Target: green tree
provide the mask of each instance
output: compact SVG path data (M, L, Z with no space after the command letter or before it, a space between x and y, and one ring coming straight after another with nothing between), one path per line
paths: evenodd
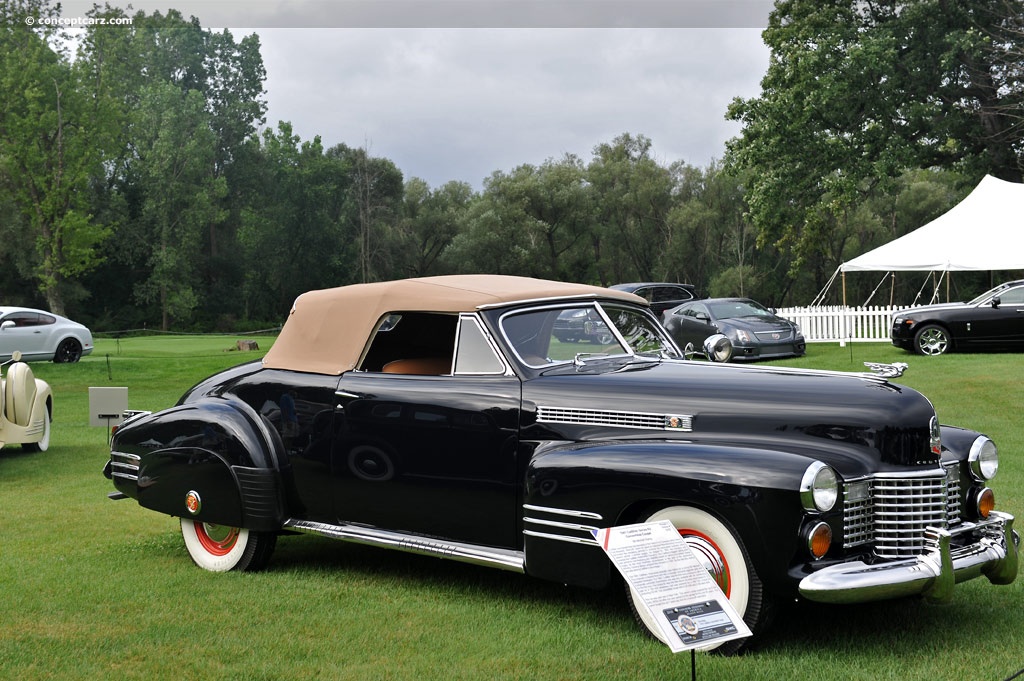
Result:
M729 164L754 171L746 195L761 244L773 243L792 253L791 270L794 275L828 253L831 231L858 202L875 191L892 192L894 182L906 169L937 167L962 170L974 182L985 172L1019 182L1024 164L1024 128L1018 121L1024 95L1019 46L1011 34L1023 13L1021 0L913 0L864 3L851 0L779 0L763 35L772 52L760 97L732 102L727 117L744 124L742 135L728 145Z
M518 275L529 275L535 272L536 258L536 246L531 232L525 225L528 220L521 208L507 202L504 187L515 182L511 176L501 171L495 171L489 178L485 179L483 191L477 199L471 202L466 211L464 226L454 238L445 253L445 260L453 265L455 271L463 273L485 272L495 274ZM512 175L530 175L534 170L532 166L520 166Z
M347 190L349 218L356 239L358 259L358 282L368 282L391 278L400 270L400 232L399 225L404 184L401 171L388 159L370 156L368 147L353 148L340 144L327 150L327 155L347 165L351 172L351 183Z
M712 162L705 169L676 163L671 169L675 178L674 201L668 216L668 238L665 242L658 263L658 269L667 280L691 282L703 290L710 290L710 282L715 272L728 267L751 267L755 257L753 228L745 217L745 204L743 200L743 184L740 177L723 172L720 163ZM755 295L754 282L740 276L737 280L741 283L739 295ZM749 269L739 269L739 274L745 273Z
M112 124L104 115L105 89L87 81L85 70L68 56L65 36L52 28L29 28L27 18L38 27L40 18L57 18L57 8L42 0L12 0L0 5L0 90L6 94L0 99L0 181L6 186L29 231L10 245L33 250L18 261L31 268L30 273L52 312L65 314L65 296L73 279L97 266L102 260L100 245L109 236L109 229L93 220L89 203L93 181L102 174Z
M348 218L348 192L352 182L352 169L345 159L325 153L319 138L303 143L288 123L280 121L277 130L265 130L261 140L251 140L254 173L239 236L246 267L244 294L246 316L264 319L283 319L296 296L307 290L356 283L358 255L354 229Z
M106 83L114 95L107 116L119 129L118 155L107 164L106 193L99 198L102 213L116 229L116 256L135 292L135 302L152 302L166 325L172 317L179 323L194 323L203 316L233 315L241 310L238 296L231 293L242 285L243 266L236 237L248 171L238 161L246 157L245 141L253 136L265 113L262 85L265 75L255 34L236 42L230 32L205 31L196 18L186 19L174 9L166 14L135 12L130 27L93 26L82 39L78 58L96 82ZM188 223L189 238L167 240L153 207L188 207L172 219L180 230ZM160 135L175 137L182 129L195 131L187 142L191 158L173 162L161 157L172 150L162 144ZM151 178L153 168L165 168L167 163L178 163L179 174L167 178L166 187ZM183 282L177 294L168 288L173 282L155 283L176 268ZM126 17L125 11L107 6L92 11L97 18ZM183 104L168 112L154 110L152 106L171 104L177 97Z
M442 256L461 229L469 206L476 196L469 184L452 180L433 191L423 179L411 178L405 185L402 204L403 208L401 228L404 257L400 270L411 276L428 276L442 273L444 266Z
M143 91L136 123L138 128L134 136L138 157L133 164L133 177L142 196L137 215L138 224L150 240L145 266L150 274L135 293L141 301L159 304L162 330L170 329L170 320L188 322L201 299L202 287L198 278L203 234L208 225L223 218L220 202L227 192L226 181L210 173L216 146L202 94L195 90L183 92L170 83L157 81Z
M596 208L596 228L592 240L594 259L598 264L601 284L658 278L656 267L661 246L666 240L668 230L667 217L672 205L673 180L670 172L651 157L651 140L643 135L633 136L627 133L615 138L612 142L598 145L594 150L594 158L587 167L586 177L593 191Z

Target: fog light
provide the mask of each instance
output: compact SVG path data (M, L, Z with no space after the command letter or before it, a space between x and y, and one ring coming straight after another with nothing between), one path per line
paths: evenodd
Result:
M832 532L830 526L824 522L818 522L807 531L807 545L812 557L816 560L820 559L826 555L831 545L832 537Z
M986 487L976 492L974 496L974 503L976 512L979 518L983 519L988 518L990 514L995 508L995 500L994 493L991 489Z

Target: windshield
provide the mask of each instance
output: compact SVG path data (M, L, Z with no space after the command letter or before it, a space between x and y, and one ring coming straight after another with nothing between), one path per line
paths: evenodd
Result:
M509 343L522 362L533 367L571 362L597 356L605 357L642 355L656 357L680 357L679 353L655 319L641 310L613 305L602 306L592 302L568 306L550 307L508 314L501 318L502 331Z
M979 305L987 302L995 296L1012 287L1014 284L1020 282L1008 282L999 285L985 292L967 303L967 305Z
M753 316L761 316L768 317L773 316L771 312L752 300L734 300L712 303L708 304L715 319L729 319Z

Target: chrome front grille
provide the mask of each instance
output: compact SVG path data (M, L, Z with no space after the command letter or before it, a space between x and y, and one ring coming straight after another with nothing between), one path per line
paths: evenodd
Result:
M792 330L778 330L774 331L769 331L755 332L755 335L760 341L768 343L789 341L793 339L793 334Z
M960 490L958 468L954 465L941 473L902 477L881 475L848 483L844 489L844 546L849 547L872 543L874 552L879 558L896 559L921 555L925 546L925 531L927 527L947 528L960 521Z
M138 455L121 452L112 451L110 456L111 472L112 476L137 482L138 480L139 464L140 458Z

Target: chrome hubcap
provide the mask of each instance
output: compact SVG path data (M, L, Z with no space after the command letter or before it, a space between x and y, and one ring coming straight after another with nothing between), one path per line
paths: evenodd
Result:
M948 341L944 333L936 329L930 329L921 335L919 342L919 347L924 354L931 355L941 354L947 349Z

